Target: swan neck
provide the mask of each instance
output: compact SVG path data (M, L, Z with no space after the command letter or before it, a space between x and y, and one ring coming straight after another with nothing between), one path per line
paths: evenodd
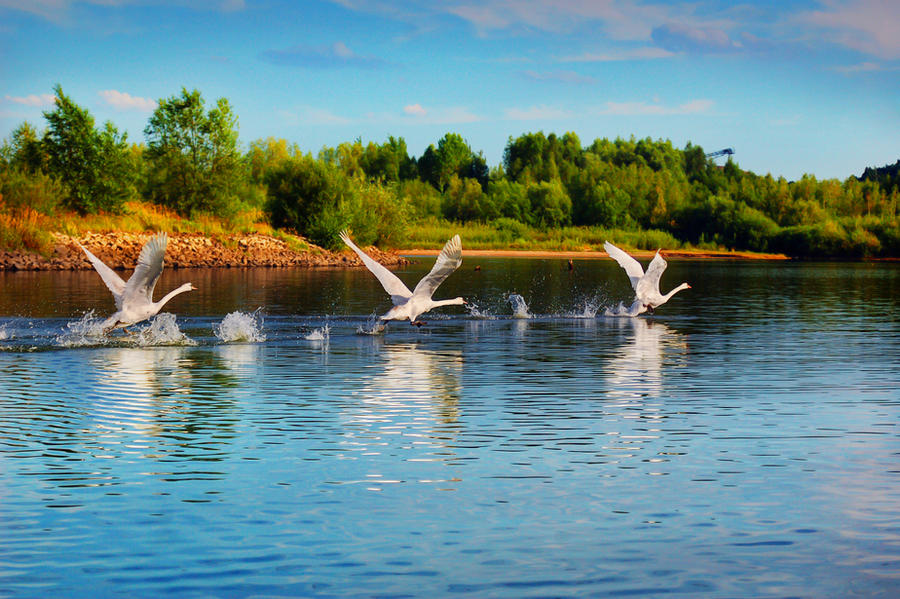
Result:
M170 292L164 296L158 301L154 304L158 311L169 301L177 295L191 290L192 288L190 283L186 283Z
M462 297L458 297L453 299L434 301L433 307L438 307L452 305L463 305L466 303Z
M688 288L688 284L686 283L682 283L682 284L672 290L667 294L664 297L666 301L680 291Z

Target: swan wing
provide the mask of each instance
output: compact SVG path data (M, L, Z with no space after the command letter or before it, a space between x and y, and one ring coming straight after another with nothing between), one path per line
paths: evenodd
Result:
M422 278L413 291L413 295L424 295L430 298L442 282L461 265L462 259L462 252L460 236L456 235L446 243L442 250L429 274Z
M153 291L163 269L163 263L167 242L167 236L166 232L162 232L145 243L142 249L134 272L127 283L124 295L124 301L152 302Z
M395 305L398 304L397 298L407 299L413 295L404 283L395 275L385 267L370 257L358 247L353 242L346 231L341 231L340 237L344 243L354 251L360 258L364 264L380 282L385 290L392 298Z
M116 273L109 267L86 248L82 245L78 244L84 252L95 269L114 297L117 309L121 310L122 298L126 288L126 282Z
M630 280L634 290L637 291L639 281L644 277L644 272L640 263L631 256L609 242L604 242L604 248L608 255L612 258L624 269Z
M667 267L667 263L657 251L656 255L648 266L646 273L639 282L635 289L637 297L643 299L660 295L659 286L660 278Z

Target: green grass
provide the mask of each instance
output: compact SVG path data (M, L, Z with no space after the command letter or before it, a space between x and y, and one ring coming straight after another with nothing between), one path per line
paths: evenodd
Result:
M603 242L609 241L628 249L654 250L661 248L670 250L684 248L683 244L668 233L656 230L640 231L629 231L596 227L567 227L545 231L521 225L510 228L504 224L458 223L435 219L410 224L404 237L398 244L398 249L440 249L454 234L459 234L463 240L464 247L471 249L503 250L578 251L602 250Z

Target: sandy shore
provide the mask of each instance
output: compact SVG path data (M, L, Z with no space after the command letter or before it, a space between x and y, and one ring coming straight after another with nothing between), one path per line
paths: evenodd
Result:
M601 251L559 251L529 250L491 250L469 249L463 248L463 256L476 257L507 258L547 258L570 259L608 259L608 253ZM661 250L661 254L667 259L708 259L753 260L788 260L789 258L782 254L696 250ZM399 255L413 258L437 256L441 250L433 249L410 249L408 250L396 250ZM639 258L652 258L656 251L637 250L629 253Z

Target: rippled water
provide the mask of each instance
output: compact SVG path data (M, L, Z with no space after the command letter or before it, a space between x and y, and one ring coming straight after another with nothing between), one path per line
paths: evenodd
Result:
M626 277L612 261L579 261L571 274L562 260L467 260L436 295L463 295L476 305L425 315L425 328L392 323L383 334L364 335L390 304L367 271L278 269L166 270L158 289L165 291L188 279L200 288L167 306L172 313L110 340L90 335L91 323L113 311L112 299L94 273L0 273L0 597L565 597L679 594L690 597L895 597L900 591L900 267L895 264L837 264L672 262L662 281L666 290L685 280L693 284L650 318L603 318L603 308L631 298ZM399 275L413 283L431 264L427 260Z

